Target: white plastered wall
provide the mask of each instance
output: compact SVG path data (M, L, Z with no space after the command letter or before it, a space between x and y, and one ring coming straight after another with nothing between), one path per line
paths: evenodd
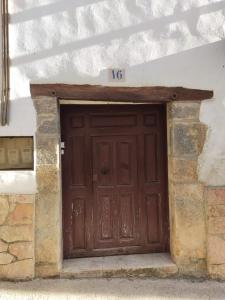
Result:
M11 93L10 118L9 126L0 128L0 136L17 135L34 135L36 128L36 120L35 111L30 98L29 83L51 83L92 84L110 85L107 74L107 68L117 67L126 69L126 81L121 85L130 86L158 85L169 86L180 86L204 89L213 89L215 95L214 100L206 101L201 106L201 121L208 126L207 138L203 152L199 160L199 173L200 179L209 185L225 185L225 31L225 0L16 0L9 0L10 20ZM0 193L31 193L36 191L34 172L18 172L0 172Z

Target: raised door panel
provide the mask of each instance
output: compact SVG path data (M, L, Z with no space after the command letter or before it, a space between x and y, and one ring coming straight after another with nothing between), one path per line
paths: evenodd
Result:
M99 128L116 127L123 127L136 126L137 122L137 117L134 113L133 115L96 115L91 117L91 127L95 128Z
M114 191L115 175L114 160L115 152L113 139L109 137L93 137L92 149L93 179L93 195L94 199L93 206L93 213L94 231L95 229L94 238L94 248L98 249L101 248L109 248L115 246L116 242L116 222L115 218L116 202Z
M97 213L95 217L96 217L96 226L98 227L96 232L97 236L97 243L112 243L114 239L114 227L115 227L113 214L114 206L115 206L114 201L113 193L109 192L110 193L104 192L98 192L97 199L97 210L96 208Z
M128 193L123 193L119 195L119 236L120 242L124 242L129 241L135 238L135 215L134 198L132 194Z
M114 177L113 168L113 142L110 140L104 140L104 138L97 138L97 140L94 140L93 163L94 167L93 174L93 179L97 187L113 186Z
M159 180L158 173L158 169L159 165L158 161L159 157L158 152L158 137L156 133L149 133L151 134L146 134L144 137L144 167L145 183L149 183L156 182Z
M86 247L85 228L85 199L83 198L76 198L72 200L72 218L73 238L73 249L85 249Z
M150 195L146 195L145 199L147 218L147 240L149 244L160 244L161 240L162 230L162 224L161 220L162 216L161 209L161 198L159 194L148 194Z
M139 229L138 225L139 223L138 216L139 204L138 197L137 168L137 162L138 158L137 153L137 136L118 136L116 140L116 166L117 178L116 182L117 186L117 197L118 219L118 241L121 246L127 246L138 245L137 235Z
M85 146L85 140L84 136L75 136L70 138L69 143L69 144L71 148L70 155L70 163L69 168L70 166L70 171L71 177L70 175L71 185L73 186L77 186L77 187L86 185L86 172L85 159L86 155Z
M117 185L128 186L132 185L133 181L133 176L132 172L134 171L133 168L132 161L133 144L129 141L118 141L116 145L117 150L116 154L117 166L116 164L117 181Z

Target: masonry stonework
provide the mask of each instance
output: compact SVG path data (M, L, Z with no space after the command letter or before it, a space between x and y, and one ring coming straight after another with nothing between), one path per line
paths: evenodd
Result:
M0 278L3 279L17 280L22 279L32 279L34 276L34 203L35 195L0 195Z
M170 250L172 258L178 268L180 275L225 279L225 188L205 187L198 179L198 159L203 147L206 129L204 125L200 123L199 116L200 102L191 101L189 102L172 102L167 105L168 153L169 202L170 210ZM35 151L37 190L37 195L0 195L0 278L13 280L20 279L30 279L36 277L48 277L60 275L63 260L62 253L61 169L60 162L60 126L58 101L55 97L40 97L33 99L37 114L37 126Z
M211 277L217 279L225 279L225 188L218 188L208 187L206 190L206 198L207 218L208 230L207 243L208 257L207 261L208 265L208 271Z
M206 264L206 232L205 215L204 186L198 180L197 172L198 158L203 146L205 133L205 129L204 125L200 123L199 118L200 102L195 102L173 102L168 105L168 160L169 170L168 174L169 180L170 223L171 245L171 254L178 267L181 274L195 276L206 276L207 271Z

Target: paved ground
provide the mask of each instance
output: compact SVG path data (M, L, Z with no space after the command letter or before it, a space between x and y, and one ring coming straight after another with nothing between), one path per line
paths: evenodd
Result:
M225 299L225 283L210 281L201 282L186 280L176 280L162 279L158 280L154 279L134 279L130 280L126 279L96 279L68 280L62 279L60 280L37 280L30 282L11 283L7 282L0 282L0 300L73 300L71 299L80 300L118 300L116 299L125 300L154 299L158 300L165 299L182 299L186 300L193 299Z

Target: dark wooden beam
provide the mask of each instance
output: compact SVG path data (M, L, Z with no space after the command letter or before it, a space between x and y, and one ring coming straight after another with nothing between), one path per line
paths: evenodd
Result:
M213 91L207 90L191 89L180 87L164 87L160 86L150 87L109 87L105 86L83 85L52 84L31 84L30 88L32 97L46 96L55 97L62 99L85 100L112 101L110 102L131 102L136 103L141 102L160 103L172 101L195 101L209 99L213 98Z

